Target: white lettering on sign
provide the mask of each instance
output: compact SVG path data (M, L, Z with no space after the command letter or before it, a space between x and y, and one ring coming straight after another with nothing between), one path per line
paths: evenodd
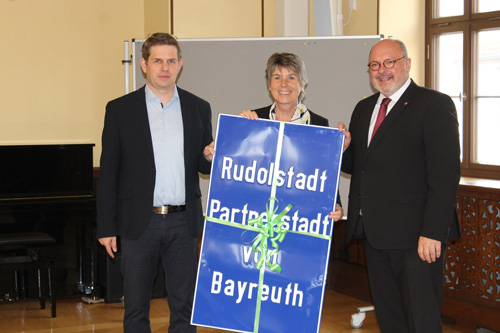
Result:
M223 273L218 271L214 271L212 276L211 291L212 294L219 294L223 293L226 296L235 298L235 303L239 304L245 299L251 300L256 298L258 293L258 285L259 284L245 281L235 281L231 279L224 279ZM303 307L303 291L299 289L299 283L289 283L285 286L269 286L265 284L262 287L262 295L261 300L266 302L269 298L274 303L283 304L287 306L299 307Z
M291 231L312 233L325 236L330 234L330 229L333 222L326 214L317 213L316 218L310 219L300 216L300 211L292 209L288 214L282 217L284 228ZM262 215L263 222L267 222L267 216L266 212L259 212L251 210L248 210L248 204L245 204L242 209L225 207L221 205L221 201L216 199L211 199L209 203L209 208L208 212L210 217L230 222L239 221L244 225L247 225L249 220L255 219Z
M271 186L274 172L274 163L270 163L269 167L257 167L257 161L253 160L250 166L240 165L233 163L233 159L230 157L223 157L221 175L221 179L232 180L240 182L245 182L255 184L266 185ZM320 170L316 168L312 174L305 174L301 172L295 172L293 165L286 171L282 170L278 170L276 183L278 187L284 186L287 188L295 188L301 190L315 191L324 192L325 187L325 183L328 177L326 175L327 170L323 170L320 175Z

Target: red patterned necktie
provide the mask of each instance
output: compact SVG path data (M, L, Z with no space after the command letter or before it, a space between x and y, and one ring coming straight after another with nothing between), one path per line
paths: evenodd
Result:
M372 140L374 136L380 125L384 119L386 115L387 111L388 104L392 101L391 100L390 98L384 98L381 103L379 111L377 117L376 121L372 134L371 138Z

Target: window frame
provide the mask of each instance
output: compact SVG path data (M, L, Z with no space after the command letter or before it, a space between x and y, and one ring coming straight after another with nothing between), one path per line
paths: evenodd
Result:
M500 166L474 163L476 138L475 132L477 114L475 105L477 80L476 78L477 66L476 58L477 54L476 39L478 31L496 28L500 29L500 11L481 13L473 13L477 5L477 0L464 0L464 15L459 16L434 18L436 0L426 0L425 23L425 39L426 45L425 68L425 86L435 89L436 61L437 57L436 50L436 37L442 34L456 32L462 32L464 37L463 71L464 79L463 93L466 97L463 103L462 136L462 159L461 168L463 176L483 178L500 179Z

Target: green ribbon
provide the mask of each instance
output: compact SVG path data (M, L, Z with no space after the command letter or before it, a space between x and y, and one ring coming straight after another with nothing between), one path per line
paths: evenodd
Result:
M273 210L269 205L269 201L273 202L278 201L275 197L271 197L266 204L267 223L264 222L263 216L259 216L258 218L249 220L247 225L257 227L260 233L253 239L252 249L255 253L260 251L261 255L257 262L257 269L261 269L264 265L264 264L268 266L272 272L277 271L281 274L281 268L277 262L272 265L270 258L279 253L279 246L278 242L282 243L288 230L284 228L284 223L282 219L291 209L294 206L290 204L280 213L276 217L275 214L279 208ZM271 251L268 246L268 239L271 243Z
M271 197L266 204L267 223L262 222L264 217L260 216L256 219L249 220L248 222L250 226L256 226L260 233L254 238L252 248L253 251L261 253L259 260L257 262L257 267L260 271L256 307L256 312L254 322L254 332L257 333L259 328L261 308L261 302L265 268L266 264L272 271L277 271L281 274L281 268L278 263L271 264L270 257L279 252L279 246L277 241L282 242L288 230L284 228L282 219L290 210L293 206L290 204L279 214L275 218L274 215L279 208L273 209L274 203L278 201L275 197ZM270 240L273 248L270 252L268 249L268 240Z

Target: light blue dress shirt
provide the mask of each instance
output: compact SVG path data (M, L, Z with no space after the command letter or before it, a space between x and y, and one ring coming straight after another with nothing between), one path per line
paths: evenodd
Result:
M156 179L154 193L154 206L171 205L185 205L185 177L183 127L181 108L177 88L175 85L174 90L174 94L172 99L167 105L163 106L160 99L153 92L147 85L145 86L147 110L153 145L154 155L156 170Z

